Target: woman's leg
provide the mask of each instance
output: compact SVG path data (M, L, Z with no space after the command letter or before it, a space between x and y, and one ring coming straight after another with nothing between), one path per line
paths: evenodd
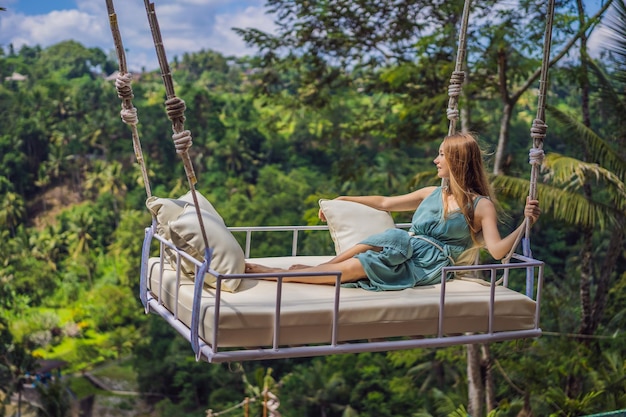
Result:
M373 250L378 251L382 250L382 247L377 247L369 245L363 244L358 244L338 255L323 264L336 264L352 258L357 254L365 252L368 250ZM297 264L290 266L289 270L299 270L308 268L312 267L310 265Z
M369 250L381 251L383 247L377 247L369 245L363 244L356 244L356 245L333 258L326 263L328 264L332 264L341 262L348 259L352 258L357 254L365 252Z
M299 269L297 273L305 273L341 272L341 283L349 282L353 282L367 277L360 261L356 258L350 258L338 262L321 264L316 266ZM336 282L336 275L332 275L308 276L305 275L296 277L287 277L282 280L286 282L295 282L313 284L319 284L334 285ZM261 265L246 263L245 273L252 273L295 272L279 268L272 268ZM276 278L267 278L274 280Z

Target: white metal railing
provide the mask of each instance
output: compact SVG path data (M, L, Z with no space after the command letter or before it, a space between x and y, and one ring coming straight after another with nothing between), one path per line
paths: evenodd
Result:
M228 227L229 230L234 233L245 233L245 238L244 253L246 258L250 258L252 238L252 234L255 232L263 233L272 232L292 232L292 239L291 256L297 256L298 252L298 244L301 231L328 231L329 229L328 225L312 225L310 226L260 226ZM397 223L396 227L404 229L408 229L411 225L410 223Z
M333 274L325 273L314 274L291 271L283 273L222 275L210 269L207 260L200 262L177 248L170 242L155 234L155 226L147 228L143 246L140 286L140 297L146 312L154 311L163 317L167 322L190 342L198 360L202 358L209 362L221 362L315 356L343 353L398 350L422 347L437 347L476 343L484 343L540 336L542 331L539 327L541 294L543 286L544 262L515 254L509 264L491 264L444 267L442 272L437 336L429 338L367 342L363 341L338 343L337 336L341 286L336 284L330 339L329 343L312 346L284 347L279 346L283 279L287 277L336 275L337 284L340 284L340 273ZM273 341L271 347L265 348L226 350L219 350L219 327L221 296L221 282L225 279L262 279L268 277L277 278ZM443 325L445 314L446 276L450 273L486 271L489 275L490 297L487 332L477 334L445 335ZM535 301L534 327L530 329L494 332L495 287L501 282L497 278L499 270L508 278L508 272L514 269L526 270L527 279L530 273L537 284L536 289L528 290L526 295ZM151 289L148 284L148 265L151 243L155 240L159 242L161 262L161 281L163 276L163 249L167 247L178 252L177 285L173 312L162 303L161 282L158 289ZM190 327L178 319L178 290L180 279L180 261L183 257L196 265L196 277L204 277L194 281L194 300ZM212 346L199 337L202 294L205 272L216 276L215 305ZM250 253L252 234L273 231L292 232L292 256L297 256L298 232L314 230L328 230L327 226L262 226L258 227L233 227L230 231L246 233L246 258ZM408 224L399 224L404 228ZM504 285L509 285L506 279Z

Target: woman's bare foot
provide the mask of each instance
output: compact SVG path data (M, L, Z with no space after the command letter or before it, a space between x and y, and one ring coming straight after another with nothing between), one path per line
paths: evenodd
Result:
M246 263L245 266L245 273L268 273L273 272L284 271L284 270L277 268L271 268L263 265L251 263Z

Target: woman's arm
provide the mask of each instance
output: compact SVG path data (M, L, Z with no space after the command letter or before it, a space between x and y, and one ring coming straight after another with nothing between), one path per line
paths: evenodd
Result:
M497 226L497 215L494 203L487 199L481 199L477 205L475 213L475 223L481 227L486 248L495 259L501 259L509 253L518 236L523 230L524 224L520 225L514 232L501 239ZM530 217L533 225L538 220L540 213L539 203L538 200L527 200L524 212L525 217Z
M424 199L433 192L436 187L425 187L404 195L392 196L341 196L336 198L339 200L352 201L367 205L374 208L385 211L410 211L415 210Z
M371 207L376 209L390 212L395 211L412 211L416 209L426 197L432 193L436 187L425 187L407 194L395 196L381 196L377 195L367 196L342 196L335 198L338 200L357 202ZM319 216L324 222L326 220L320 208Z

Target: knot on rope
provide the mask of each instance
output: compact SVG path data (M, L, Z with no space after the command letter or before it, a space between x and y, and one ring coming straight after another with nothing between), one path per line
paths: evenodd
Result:
M543 141L546 136L547 128L548 127L543 120L539 119L534 119L533 122L530 132L531 132L531 138L536 139Z
M540 165L543 161L544 157L544 153L543 149L534 147L529 150L529 163L532 165Z
M465 75L464 71L454 71L451 76L449 85L448 90L448 95L451 97L458 97L461 93Z
M177 97L173 97L173 98L166 100L165 104L168 117L171 121L180 120L184 121L185 119L184 113L186 108L185 101Z
M182 154L186 152L191 147L192 143L192 138L190 130L185 130L179 133L174 133L172 136L174 143L177 154Z
M129 72L124 74L119 73L116 78L115 84L118 95L119 98L125 100L131 100L134 96L131 86L132 76Z
M130 125L134 125L138 124L138 121L137 108L133 107L129 109L123 108L120 113L122 121L126 124Z
M448 108L447 111L447 118L450 120L458 120L459 118L459 110L455 108Z
M462 85L464 80L465 74L463 71L454 71L451 76L450 81L448 88L448 94L451 100L450 105L454 105L452 107L448 107L447 112L447 118L450 120L459 120L459 111L457 107L452 103L456 103L453 99L457 99L460 95L462 91Z
M459 97L461 93L462 89L462 84L450 84L448 88L448 93L449 97Z

